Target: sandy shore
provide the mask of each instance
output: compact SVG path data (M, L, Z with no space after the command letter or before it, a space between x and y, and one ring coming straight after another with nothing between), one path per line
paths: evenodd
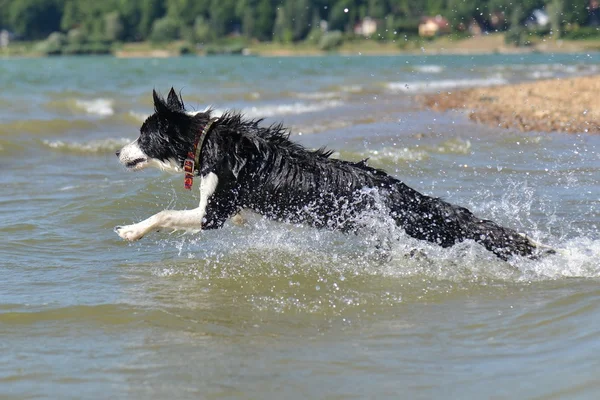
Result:
M574 78L545 80L520 84L470 89L423 95L420 99L426 106L439 111L454 109L467 111L471 120L494 126L509 128L517 128L524 131L556 131L574 133L600 133L600 110L597 106L600 93L600 75Z

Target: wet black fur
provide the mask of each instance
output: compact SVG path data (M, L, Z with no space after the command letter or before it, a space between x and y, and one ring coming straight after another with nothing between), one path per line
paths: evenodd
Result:
M349 232L359 232L361 227L359 214L382 207L410 236L448 247L470 238L504 260L513 255L532 256L536 250L535 245L512 229L502 227L491 221L476 217L468 209L450 204L440 199L424 195L383 171L370 167L364 162L351 162L329 158L331 152L323 150L310 151L288 139L289 133L281 124L265 126L259 120L250 120L237 113L227 113L220 118L205 140L200 159L199 173L201 177L213 171L218 177L218 187L209 202L203 229L219 228L230 217L242 209L250 209L271 219ZM166 102L154 92L155 113L142 124L139 145L148 156L162 160L175 159L182 165L197 133L201 131L212 115L210 110L192 116L185 113L182 99L171 89Z

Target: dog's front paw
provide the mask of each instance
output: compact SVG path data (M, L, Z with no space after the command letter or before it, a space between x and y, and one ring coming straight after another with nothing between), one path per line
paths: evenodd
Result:
M113 229L122 239L129 241L135 241L140 239L144 236L145 232L135 225L128 225L126 226L118 226Z

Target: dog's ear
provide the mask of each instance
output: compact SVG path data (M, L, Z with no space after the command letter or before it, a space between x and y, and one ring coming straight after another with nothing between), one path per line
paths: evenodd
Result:
M167 105L173 110L180 111L184 111L184 104L181 98L178 96L173 87L170 89L167 99Z
M168 106L165 102L163 98L154 90L153 91L153 97L155 112L159 114L165 114L170 112L171 111Z

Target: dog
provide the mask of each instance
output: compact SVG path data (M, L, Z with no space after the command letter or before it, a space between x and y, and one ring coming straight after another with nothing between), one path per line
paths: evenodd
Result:
M220 228L228 219L244 209L251 210L273 220L359 234L369 231L361 216L365 214L381 214L381 218L390 218L410 236L445 247L470 239L480 244L504 261L515 255L536 258L541 246L514 230L475 216L466 208L450 204L442 199L424 195L383 171L368 166L367 161L352 162L331 158L332 152L322 149L311 151L289 139L289 132L282 124L264 125L262 119L248 119L235 112L228 112L215 119L212 110L194 113L186 111L182 98L171 88L166 100L153 90L154 113L142 124L139 137L115 153L126 169L137 171L149 166L185 175L185 187L190 188L195 177L199 177L200 202L197 208L186 210L164 210L141 222L115 228L116 234L128 241L139 240L151 231L163 230L195 232Z

